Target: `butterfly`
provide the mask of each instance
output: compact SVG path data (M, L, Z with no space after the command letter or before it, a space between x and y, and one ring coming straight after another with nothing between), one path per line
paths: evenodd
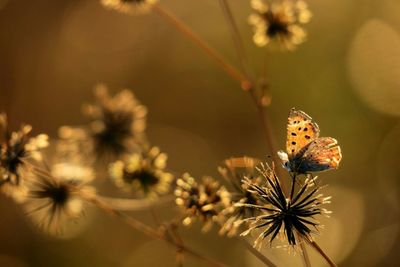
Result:
M302 111L292 108L288 118L287 130L286 153L283 151L279 151L278 155L282 161L284 166L288 171L300 174L304 174L312 172L318 172L333 169L337 169L342 158L341 150L336 139L329 137L319 137L320 131L318 126L309 115Z

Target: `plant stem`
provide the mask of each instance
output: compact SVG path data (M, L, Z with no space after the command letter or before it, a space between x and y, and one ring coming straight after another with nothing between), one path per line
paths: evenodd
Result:
M280 162L280 160L277 156L276 152L278 151L271 124L269 119L265 111L263 100L257 93L256 88L253 86L248 90L254 103L256 106L259 117L260 118L263 131L268 148L269 147L272 154L272 158L274 162ZM232 35L234 40L237 53L241 63L242 63L242 68L246 75L246 78L252 83L250 84L256 85L256 83L252 77L249 70L248 63L244 49L243 41L239 31L233 15L229 7L227 0L220 0L220 3L226 18L230 26ZM304 261L307 267L311 266L305 246L303 243L300 247L302 252ZM266 65L264 65L263 76L264 83L262 86L266 87L260 89L264 91L268 88L266 68ZM292 199L294 194L295 184L296 175L294 173L292 177L292 182L290 194L290 199ZM281 178L281 184L284 191L286 191L286 187L285 180ZM279 168L277 170L279 177L283 177L282 170L283 169Z
M246 52L244 48L244 45L241 37L240 32L235 22L233 14L226 0L219 0L221 8L230 27L229 27L231 32L232 38L234 42L238 57L240 61L242 70L245 74L247 80L252 81L253 81L252 85L254 86L254 80L248 60Z
M296 175L294 172L292 175L292 181L290 195L290 200L294 199L293 198L295 186L296 179Z
M264 255L256 249L243 238L237 237L237 239L241 241L241 242L250 252L267 266L273 267L277 267L277 265L275 264Z
M156 200L138 199L120 198L106 197L102 196L101 199L114 209L116 210L125 211L138 211L148 209L158 205L161 205L172 202L174 200L173 196L169 195L165 196L163 196Z
M307 239L306 241L324 258L329 265L331 267L337 267L337 266L333 261L322 249L314 240Z
M173 246L181 251L198 259L202 260L211 266L220 267L227 267L227 265L213 259L207 257L187 247L180 243L178 243L171 239L167 238L164 234L149 226L133 218L122 212L118 211L114 209L95 195L89 195L81 194L82 197L87 201L93 204L105 212L119 219L124 222L128 225L137 230L155 239L161 240Z
M174 15L169 11L165 8L158 4L153 7L154 11L183 34L190 40L205 52L208 56L216 61L224 71L234 79L240 83L243 89L248 90L249 87L251 87L250 82L234 67L220 54L216 50L211 47L191 29Z
M276 152L278 151L276 143L270 122L265 110L263 103L258 95L255 87L256 83L254 79L251 74L250 68L248 64L247 56L244 49L243 40L239 31L233 15L228 4L227 0L220 0L220 4L222 8L231 30L232 37L235 43L235 47L239 58L242 64L242 68L246 75L246 79L250 82L251 87L248 88L248 91L256 107L261 124L267 146L270 150L272 155L273 162L280 162L280 160L277 156ZM283 177L282 172L280 167L277 170L279 177ZM281 184L285 191L286 186L285 181L282 179Z
M300 247L302 251L304 264L305 267L311 267L311 263L309 257L305 244L302 242L300 242Z

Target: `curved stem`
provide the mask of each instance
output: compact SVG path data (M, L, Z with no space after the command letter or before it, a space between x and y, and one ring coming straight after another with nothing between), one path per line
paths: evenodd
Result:
M187 37L195 44L205 52L208 56L216 61L224 71L234 79L240 83L243 89L247 89L251 86L249 81L219 53L211 47L191 29L168 10L159 4L158 4L153 7L154 11L183 34Z
M124 222L128 225L137 230L155 239L164 241L174 247L185 253L201 260L205 262L211 266L222 267L227 267L227 265L213 259L207 257L201 254L182 244L175 242L175 240L167 238L163 233L133 218L122 212L118 211L114 209L95 195L80 194L82 198L91 203L105 212L119 219Z

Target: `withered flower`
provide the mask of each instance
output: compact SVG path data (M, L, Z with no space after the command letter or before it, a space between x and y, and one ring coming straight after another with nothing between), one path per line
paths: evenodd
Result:
M123 90L112 97L109 96L107 88L103 85L96 86L95 94L97 103L84 106L84 113L91 121L88 127L71 127L67 126L61 127L59 133L61 139L82 144L80 150L83 146L83 153L92 154L99 160L107 162L114 160L124 154L139 150L145 144L145 137L146 117L147 111L146 107L140 104L131 91L127 90Z
M33 128L29 125L22 125L19 131L13 132L9 131L8 126L7 118L5 114L0 114L0 186L3 192L11 196L15 193L19 194L21 190L20 186L22 182L23 171L23 167L25 167L27 161L32 160L40 161L42 157L41 156L40 150L48 146L48 136L44 134L41 134L35 137L31 137L30 133Z
M296 46L305 41L306 33L302 26L302 24L308 23L311 17L311 12L309 11L306 3L300 0L284 0L280 1L276 0L267 1L261 0L252 0L251 5L255 12L249 16L249 24L253 27L254 33L253 39L256 45L262 47L273 42L277 43L282 50L292 50L296 48Z
M221 213L230 203L230 195L228 191L215 180L211 177L203 177L202 183L198 184L190 174L186 173L181 178L177 180L177 187L175 191L176 200L176 204L182 208L185 217L183 220L183 225L191 225L197 218L204 224L202 230L205 231L209 230L214 222L222 223L223 217Z
M123 13L130 14L137 14L146 13L150 11L153 5L157 3L159 1L157 0L100 0L101 4L106 8L115 10Z
M257 197L252 193L248 191L248 184L241 182L246 177L256 184L261 186L262 179L260 174L254 169L259 162L259 160L249 157L241 157L239 158L231 158L224 161L224 165L218 168L221 175L231 186L230 194L231 198L231 204L221 212L225 216L225 221L220 230L220 234L226 234L229 236L235 236L240 228L242 220L260 214L260 211L256 209L243 206L237 206L236 203L244 203L256 205L261 204Z
M51 173L44 170L32 173L28 181L29 192L25 207L27 214L40 229L50 234L57 235L62 235L68 226L76 222L79 217L84 213L85 197L95 195L95 189L87 184L94 178L92 169L78 164L65 162L56 164L52 166Z
M267 186L260 186L254 183L249 179L244 180L252 193L256 194L262 203L262 205L246 204L236 204L239 206L244 206L260 210L264 214L244 220L253 222L251 227L240 235L246 235L257 229L262 230L255 242L254 246L260 248L263 240L269 236L270 244L280 232L285 235L289 244L293 246L297 244L297 235L306 240L312 240L311 234L318 230L319 223L315 218L316 215L326 215L331 213L321 206L330 202L330 197L325 197L319 193L320 187L316 186L315 179L306 179L298 191L290 197L285 196L279 180L274 170L268 166L263 168L262 173L267 181Z
M109 171L110 175L116 186L125 191L141 193L144 196L152 198L167 193L170 189L171 182L173 181L173 175L165 170L166 167L167 155L160 152L159 148L153 147L147 152L127 155L124 160L119 160L111 164L110 163Z

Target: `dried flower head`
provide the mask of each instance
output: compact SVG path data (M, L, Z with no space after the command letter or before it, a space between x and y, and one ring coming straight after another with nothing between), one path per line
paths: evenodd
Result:
M103 85L96 86L95 95L98 103L84 106L84 113L91 121L88 128L84 128L64 126L60 128L59 133L60 138L64 139L66 142L64 147L71 149L72 143L76 142L75 148L85 154L92 154L99 160L107 162L113 160L126 153L130 153L138 149L139 147L144 146L145 140L146 115L147 111L146 107L140 104L133 94L128 90L123 90L112 97L109 96L107 88Z
M251 5L255 12L249 16L249 24L253 27L254 33L253 39L256 45L262 47L272 42L276 42L281 49L286 50L293 50L296 46L305 41L306 33L301 25L309 22L311 15L306 3L300 0L281 0L283 1L272 0L268 3L263 0L252 0Z
M48 136L44 134L41 134L35 137L30 137L30 133L32 128L30 125L25 125L21 126L20 130L15 132L9 132L7 118L5 114L0 114L0 186L3 192L12 196L15 193L19 194L22 188L18 188L21 184L21 179L26 161L33 159L34 160L41 160L41 156L40 149L44 148L48 146Z
M95 189L87 184L94 178L92 169L77 164L73 164L65 162L56 164L52 166L51 173L48 173L44 170L37 170L31 176L28 182L29 186L28 198L25 205L27 213L36 225L42 230L50 234L61 235L71 222L75 222L83 214L85 202L83 195L87 196L91 196L95 194Z
M181 178L177 180L177 187L175 191L176 200L176 204L182 208L185 215L183 222L184 225L189 225L198 218L204 225L202 229L204 231L209 230L214 222L222 223L223 216L220 212L230 204L230 195L228 191L215 180L211 177L203 177L202 183L198 184L193 177L186 173Z
M296 194L291 193L292 197L287 198L284 193L278 178L274 170L268 166L263 168L262 173L267 181L267 186L261 186L254 184L251 180L246 178L244 181L248 186L250 191L258 196L263 205L245 204L236 204L260 210L263 214L246 220L253 222L251 227L240 235L246 235L256 229L263 230L254 243L256 247L260 248L263 240L268 236L271 243L280 232L284 233L289 244L293 246L297 244L296 235L306 240L311 240L311 233L315 232L318 228L319 222L313 217L316 215L326 215L331 213L324 208L320 206L330 202L330 197L325 197L321 194L317 194L321 187L316 186L315 179L306 179Z
M90 125L90 134L93 140L95 152L101 156L105 154L110 153L118 156L124 153L131 152L134 146L141 142L145 139L144 131L146 126L146 117L147 111L146 107L140 104L131 91L127 90L123 90L113 97L109 96L107 88L103 85L98 85L95 91L95 95L97 99L97 104L84 106L84 112L92 121Z
M225 221L220 231L220 234L226 234L229 236L235 236L237 233L244 219L258 215L260 211L256 209L243 206L237 206L236 203L246 203L256 205L261 203L256 196L248 190L248 184L241 182L246 177L259 186L262 181L261 175L255 172L255 167L260 161L254 158L248 157L241 157L239 158L232 158L225 160L224 165L218 169L222 177L226 179L233 189L230 191L231 201L230 205L221 212L225 217Z
M123 13L130 14L135 14L146 13L150 11L153 5L157 3L159 1L155 0L101 0L101 4L106 8L116 10Z
M120 160L110 164L109 171L110 175L117 187L129 192L131 191L140 193L147 197L155 197L159 195L167 193L170 189L171 182L173 181L173 175L165 170L166 167L167 155L160 152L159 148L153 147L147 152L140 154L129 154L124 160Z

